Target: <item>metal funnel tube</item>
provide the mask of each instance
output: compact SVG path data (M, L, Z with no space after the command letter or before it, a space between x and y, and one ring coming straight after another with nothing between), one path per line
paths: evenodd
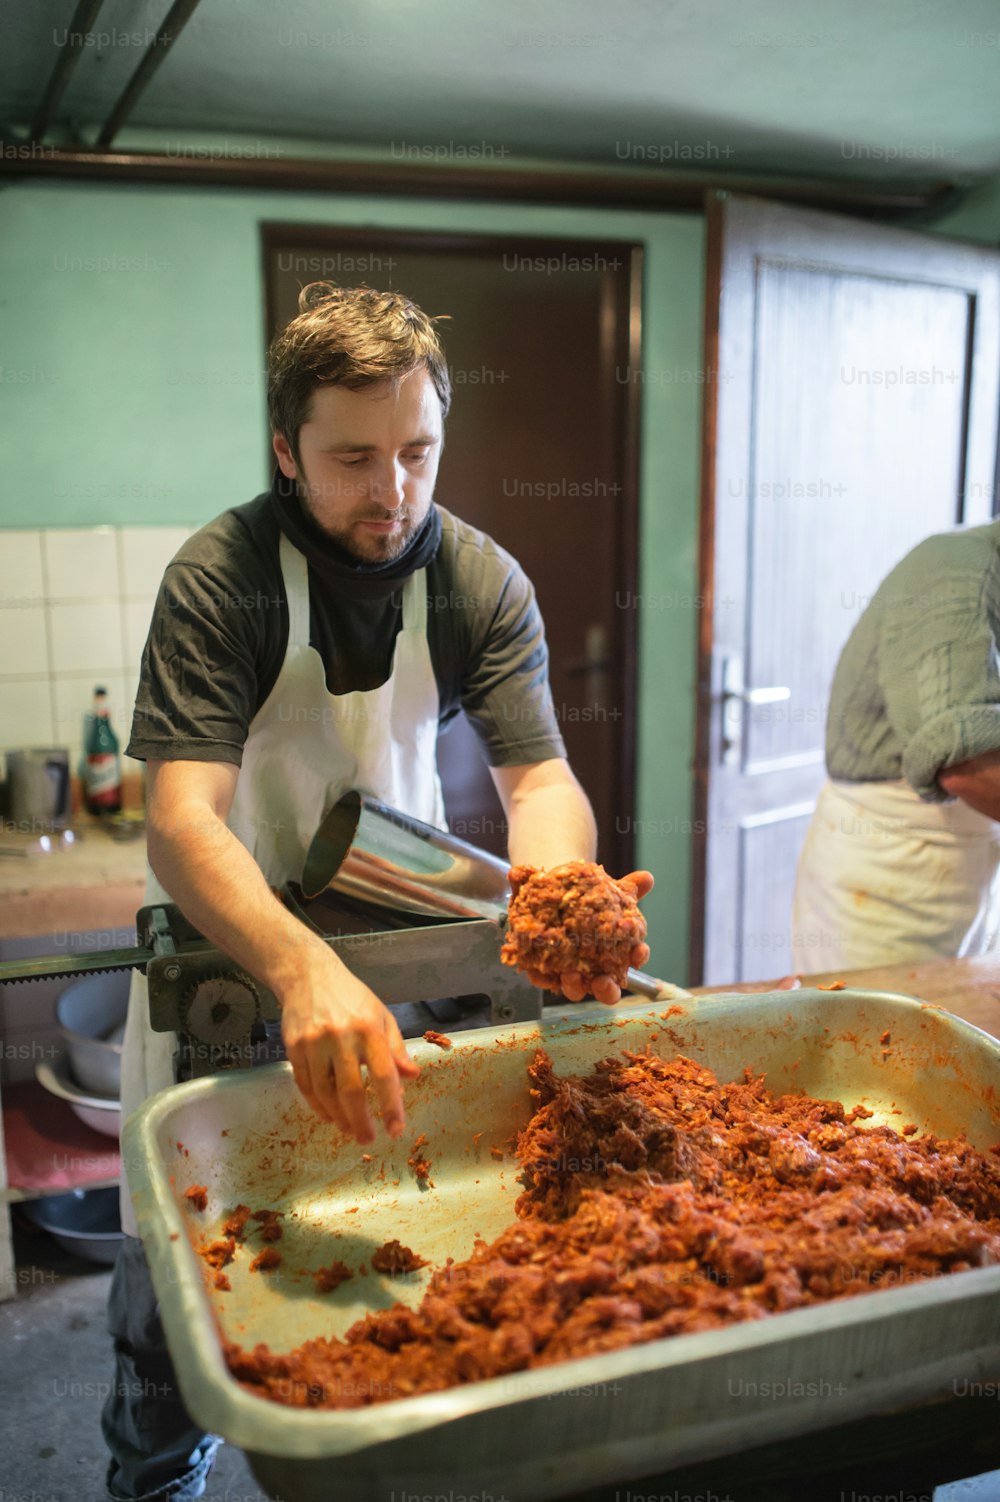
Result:
M380 907L436 918L485 918L498 923L504 921L509 898L508 863L450 834L357 791L350 791L327 812L309 848L300 885L304 896L311 901L328 889ZM632 968L628 970L628 991L656 1000L684 1000L692 998L688 991Z
M327 889L379 906L440 918L487 918L498 923L504 918L510 894L507 878L507 863L448 833L356 791L348 792L327 812L307 852L301 883L303 895L311 900Z

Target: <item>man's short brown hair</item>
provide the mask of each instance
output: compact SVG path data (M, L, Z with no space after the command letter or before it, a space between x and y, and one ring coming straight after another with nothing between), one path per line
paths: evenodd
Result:
M299 428L309 419L312 393L321 386L341 386L357 391L384 381L396 384L405 376L424 366L429 372L446 417L451 401L451 385L445 357L431 318L401 293L379 291L366 287L342 288L331 282L321 281L306 285L299 294L299 314L274 336L268 352L268 413L273 430L283 435L297 458Z

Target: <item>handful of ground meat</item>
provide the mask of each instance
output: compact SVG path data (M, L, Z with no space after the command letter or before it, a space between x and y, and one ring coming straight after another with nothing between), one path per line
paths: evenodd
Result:
M614 880L600 864L576 861L545 870L519 865L510 872L512 895L508 910L508 931L500 953L502 961L521 970L538 987L560 993L562 974L579 974L588 985L597 977L607 975L624 989L633 949L646 938L646 924L637 904L637 888L629 878Z

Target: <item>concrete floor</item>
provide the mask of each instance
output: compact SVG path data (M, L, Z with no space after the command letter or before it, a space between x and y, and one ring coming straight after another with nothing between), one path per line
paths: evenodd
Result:
M103 1502L107 1456L100 1429L100 1412L112 1374L111 1347L105 1316L111 1270L93 1266L63 1252L50 1236L16 1219L15 1250L19 1282L17 1298L0 1306L0 1348L6 1356L0 1364L0 1499L4 1502ZM269 1502L252 1478L241 1451L224 1446L205 1495L205 1502Z

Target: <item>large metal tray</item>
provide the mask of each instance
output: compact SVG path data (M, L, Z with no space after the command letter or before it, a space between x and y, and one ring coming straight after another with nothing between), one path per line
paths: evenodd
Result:
M885 1290L726 1329L681 1337L433 1394L339 1412L293 1410L243 1390L223 1363L216 1326L248 1347L263 1340L279 1353L318 1333L340 1333L369 1309L419 1300L426 1273L391 1281L369 1275L320 1298L307 1271L338 1257L355 1266L394 1236L436 1263L469 1254L476 1234L491 1238L513 1219L517 1164L490 1156L531 1114L525 1067L541 1043L559 1071L585 1071L610 1053L651 1046L665 1057L681 1052L733 1080L749 1065L773 1086L868 1106L877 1122L966 1136L982 1150L1000 1138L1000 1042L934 1006L886 993L801 991L700 999L683 1010L645 1003L609 1011L592 1005L548 1010L542 1022L456 1035L449 1053L422 1042L409 1044L423 1071L407 1089L408 1129L398 1145L380 1135L366 1163L359 1146L308 1113L286 1064L194 1081L156 1096L128 1120L122 1143L128 1178L184 1400L198 1422L243 1448L261 1485L284 1502L328 1502L329 1495L390 1498L393 1492L473 1494L530 1502L727 1453L951 1391L955 1383L1000 1372L1000 1266ZM232 1293L216 1293L192 1244L216 1233L223 1217L238 1201L285 1210L284 1264L272 1274L248 1274L246 1256L230 1267ZM421 1189L405 1162L418 1133L426 1134L434 1188ZM195 1182L209 1186L208 1211L194 1215L182 1195Z

